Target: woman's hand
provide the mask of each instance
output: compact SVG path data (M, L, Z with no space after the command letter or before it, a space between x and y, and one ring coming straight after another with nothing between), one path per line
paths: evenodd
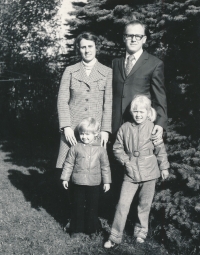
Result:
M108 192L106 191L110 190L110 184L104 184L103 187L104 192Z
M63 187L66 189L68 189L68 181L63 181L62 184L63 182Z
M64 133L66 140L66 141L70 143L70 145L74 145L77 144L77 141L75 137L73 129L70 127L65 127L64 129Z
M101 140L101 147L102 145L105 149L106 147L106 145L108 141L109 135L109 133L104 131L102 131L100 132Z

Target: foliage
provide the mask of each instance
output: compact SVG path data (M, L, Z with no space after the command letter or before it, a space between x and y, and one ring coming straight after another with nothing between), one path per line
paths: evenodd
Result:
M59 21L56 16L60 2L60 0L53 1L39 0L35 1L29 0L8 0L1 2L0 22L2 25L0 29L0 62L2 63L0 75L0 117L6 122L10 121L10 125L14 125L16 129L23 130L25 134L29 130L33 130L37 135L40 127L40 133L47 133L53 130L57 127L56 98L58 91L58 84L60 77L61 61L62 57L59 50L61 46L58 35L59 25Z
M200 140L195 140L180 134L175 131L179 125L171 126L167 134L168 155L171 164L170 173L170 178L165 183L160 181L157 186L157 190L153 205L152 221L154 224L155 232L159 237L160 241L164 241L169 244L175 244L175 246L171 246L171 250L178 250L187 252L187 254L199 254L200 248L199 244L200 226L200 219L199 215L200 211L200 203L199 205L200 194ZM184 128L179 126L179 131Z
M40 79L10 82L6 82L3 86L2 83L0 89L1 92L0 97L1 103L0 114L1 122L0 133L6 137L11 135L15 139L20 138L25 140L29 140L31 136L31 138L41 142L43 145L50 146L54 146L54 155L57 155L59 137L57 115L57 109L56 105L58 90L58 82L51 82L56 78L51 76L47 79ZM55 165L55 162L52 164Z
M9 0L5 1L1 1L0 23L2 24L0 30L0 61L4 61L8 70L13 71L14 70L28 75L33 74L35 75L33 68L31 66L33 62L41 65L43 64L52 62L53 56L55 62L55 52L57 53L60 46L58 40L58 36L56 30L58 26L58 21L54 18L56 13L57 13L60 0L53 1L53 0L48 1L36 0L38 1L24 0ZM5 74L4 78L9 76Z

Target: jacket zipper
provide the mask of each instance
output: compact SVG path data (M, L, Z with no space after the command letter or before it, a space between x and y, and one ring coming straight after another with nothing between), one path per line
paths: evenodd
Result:
M89 173L91 169L91 152L92 146L89 146L90 150L89 151Z
M141 177L140 171L139 170L138 157L136 159L136 163L138 168L138 172L140 177L140 182L142 178ZM137 151L139 151L139 125L138 127L138 133L137 146Z

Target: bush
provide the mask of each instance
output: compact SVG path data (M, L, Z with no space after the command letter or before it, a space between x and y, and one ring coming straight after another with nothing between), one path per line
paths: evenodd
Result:
M200 139L196 140L179 134L174 131L169 131L167 135L167 145L170 164L170 177L166 182L160 181L157 186L157 190L153 204L152 217L151 216L152 223L155 228L154 231L161 241L166 242L167 246L171 249L177 252L177 248L185 254L189 254L193 252L192 254L199 254L200 248L199 242L200 230L200 151Z

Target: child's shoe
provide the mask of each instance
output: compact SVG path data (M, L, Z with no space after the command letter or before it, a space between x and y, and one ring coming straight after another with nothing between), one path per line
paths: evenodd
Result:
M140 238L142 237L137 237L136 240L137 243L144 243L144 239Z
M64 228L65 231L69 233L70 231L70 223L71 219L68 219L67 222L66 226Z
M110 240L108 240L108 241L104 243L104 248L109 249L115 246L115 243Z

